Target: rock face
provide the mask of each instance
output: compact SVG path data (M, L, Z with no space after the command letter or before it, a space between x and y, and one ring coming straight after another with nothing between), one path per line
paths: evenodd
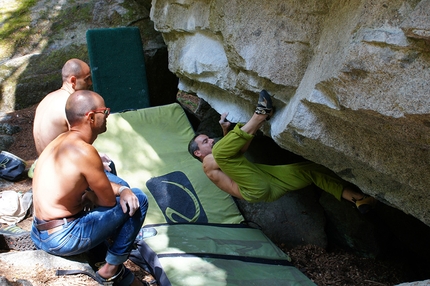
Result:
M169 50L169 69L179 77L179 89L197 94L219 112L229 111L229 120L235 122L249 120L260 90L265 89L273 95L277 113L264 128L265 134L270 136L282 147L313 161L324 165L385 203L412 215L430 226L429 174L430 122L430 0L361 1L315 0L298 1L286 0L261 1L213 0L152 0L151 17L157 30L161 32Z

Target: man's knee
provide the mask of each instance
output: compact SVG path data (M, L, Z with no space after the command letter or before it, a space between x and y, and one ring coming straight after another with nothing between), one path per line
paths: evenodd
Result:
M130 185L125 181L121 178L114 174L106 170L105 169L105 173L109 181L120 185L123 186L130 187Z
M226 161L230 159L231 157L231 151L230 151L228 146L225 145L226 143L225 139L223 142L223 138L213 146L212 153L214 159L217 163L218 165L220 164L222 165L224 161Z

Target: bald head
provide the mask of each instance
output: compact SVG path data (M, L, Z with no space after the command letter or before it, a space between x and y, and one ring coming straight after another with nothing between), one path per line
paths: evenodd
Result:
M87 112L104 106L104 100L100 95L95 92L87 90L80 90L76 91L70 95L66 103L65 112L66 110L66 116L69 123L72 126L77 123L80 122Z
M78 59L75 58L68 60L64 65L62 69L62 77L63 81L65 81L71 76L82 77L87 70L89 70L89 68L88 64Z
M92 84L91 72L90 68L87 63L78 59L74 58L67 61L64 65L62 69L62 73L63 89L67 86L70 93L77 90L89 90Z

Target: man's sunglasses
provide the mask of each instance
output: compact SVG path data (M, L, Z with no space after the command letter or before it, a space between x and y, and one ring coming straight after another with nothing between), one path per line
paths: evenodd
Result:
M87 115L92 112L95 113L104 113L102 114L106 115L106 118L110 113L110 108L96 108L98 109L91 110L86 113L85 116L89 116Z

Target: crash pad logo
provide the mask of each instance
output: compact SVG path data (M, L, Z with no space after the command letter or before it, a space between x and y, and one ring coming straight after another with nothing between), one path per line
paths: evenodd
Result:
M167 223L207 223L208 221L206 214L190 181L184 173L179 171L177 171L161 176L152 178L146 182L146 186L153 196L164 215Z

